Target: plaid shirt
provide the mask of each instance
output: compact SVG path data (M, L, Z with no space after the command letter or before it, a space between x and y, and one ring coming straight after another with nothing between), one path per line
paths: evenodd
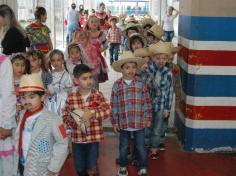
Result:
M111 97L111 101L112 113L111 120L112 124L118 124L121 129L134 128L145 128L145 123L149 121L150 122L152 118L152 108L151 101L146 84L140 79L137 77L133 80L132 81L130 85L129 85L125 82L123 78L118 79L114 84L112 90Z
M72 142L76 143L81 142L100 142L104 137L102 123L103 119L110 117L111 113L111 109L109 103L107 103L102 93L95 89L92 89L90 94L85 103L81 95L78 90L72 92L68 95L65 106L62 113L62 117L65 124L69 126L72 130ZM74 119L71 117L70 112L71 112L78 108L83 109L87 107L91 107L95 102L98 106L95 108L91 108L96 111L95 112L95 116L90 119L90 122L87 130L87 134L82 133Z
M170 112L172 103L173 95L173 80L171 71L166 67L158 68L153 62L151 63L150 63L148 67L141 75L143 79L147 84L149 88L152 99L153 109L155 112L162 111Z
M109 43L121 43L121 40L122 32L120 28L117 27L113 30L111 27L108 31L107 38Z

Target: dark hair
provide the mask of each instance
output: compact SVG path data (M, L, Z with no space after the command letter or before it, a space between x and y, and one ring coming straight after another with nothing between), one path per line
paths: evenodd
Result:
M134 51L131 46L133 46L131 45L137 41L140 41L142 43L142 47L144 47L144 43L140 37L138 36L134 36L130 38L130 43L129 41L130 46L129 47L132 52L134 52Z
M56 55L61 55L61 58L62 56L64 63L63 61L63 65L66 71L68 72L68 70L66 66L66 62L65 61L63 52L57 49L52 50L49 54L49 64L48 62L49 66L49 68L52 72L51 62L51 58L52 60L53 55L58 54Z
M123 69L124 65L128 63L135 63L137 67L138 64L135 62L127 62L121 65L121 69Z
M92 72L93 71L92 68L91 69L88 65L84 64L79 64L78 66L77 64L73 70L73 75L75 78L79 78L82 74Z
M35 56L39 59L41 60L41 67L43 71L48 72L48 68L47 70L45 66L44 56L40 50L32 49L34 50L29 50L27 53L28 56L33 56L31 57Z
M43 7L36 7L36 11L34 12L35 18L36 20L40 20L41 16L43 16L47 13L45 8Z
M72 43L68 45L68 54L70 57L70 53L71 49L75 48L79 50L80 54L81 52L80 46L76 43Z
M72 3L71 6L72 9L75 9L76 8L76 4L74 3Z
M148 28L149 29L153 26L151 24L147 24L143 26L143 29L147 29Z
M151 32L147 31L147 36L153 36L151 37L158 38Z
M40 96L41 97L45 94L45 91L29 91ZM24 96L24 95L26 92L21 92L19 93L20 94L20 96ZM28 91L27 91L28 92Z
M25 74L30 74L30 63L28 59L27 60L25 55L24 57L24 55L19 53L20 54L14 54L16 55L12 56L11 61L12 65L16 60L20 60L24 61L25 65L24 75Z
M127 29L126 30L126 36L128 36L128 31L131 30L135 30L138 34L139 32L138 27L133 26L135 27L131 27Z
M99 7L104 6L106 5L102 2L99 4Z

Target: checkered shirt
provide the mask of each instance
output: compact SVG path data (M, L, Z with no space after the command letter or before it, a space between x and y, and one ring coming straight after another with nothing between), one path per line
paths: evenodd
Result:
M109 43L121 43L121 40L122 32L120 28L116 27L115 29L110 28L108 31L107 38Z
M152 108L151 101L148 90L146 85L140 78L136 77L129 85L125 82L123 78L118 79L114 84L112 90L111 97L111 101L112 113L111 120L112 124L118 124L121 129L134 128L145 128L145 123L149 121L150 122L151 122L152 116Z
M76 143L83 142L100 142L104 137L102 123L102 121L106 118L110 117L111 113L111 109L109 103L107 103L102 93L95 89L92 89L90 94L85 103L81 95L78 90L76 90L70 93L67 98L65 106L63 110L62 117L65 124L69 126L72 130L72 142ZM81 132L78 126L73 118L71 117L70 112L71 112L78 108L83 109L93 104L94 102L98 104L98 107L94 108L95 112L95 116L90 119L90 122L87 130L87 134Z

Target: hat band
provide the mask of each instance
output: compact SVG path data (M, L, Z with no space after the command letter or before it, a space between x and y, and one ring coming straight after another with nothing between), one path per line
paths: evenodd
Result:
M37 86L22 86L24 87L20 87L19 90L20 91L22 91L26 89L33 89L31 88L35 89L38 89L40 91L45 91L45 89L41 87Z

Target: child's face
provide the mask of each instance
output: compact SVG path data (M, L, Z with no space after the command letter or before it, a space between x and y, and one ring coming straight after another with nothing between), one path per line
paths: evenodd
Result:
M97 29L99 25L99 19L96 17L91 17L90 21L89 19L89 24L88 24L90 29L94 30L98 30Z
M30 55L28 58L30 62L30 67L32 71L39 69L41 66L41 61L42 63L41 59L37 58L37 56L35 55Z
M86 46L88 42L86 37L82 35L81 35L79 36L78 37L78 43L82 45L82 46Z
M160 68L165 66L167 62L169 57L168 56L167 54L157 54L152 57L153 62L157 65L156 66Z
M72 48L71 50L70 48L70 53L69 53L72 63L76 64L77 63L81 60L81 56L80 51L78 48Z
M133 62L129 62L131 63L125 63L122 67L122 72L124 79L131 80L134 78L137 72L137 64Z
M156 40L154 36L148 35L147 34L147 38L148 44L152 44L156 43Z
M79 78L74 78L75 83L78 84L79 88L82 90L88 90L92 88L93 82L94 81L93 77L92 72L90 72L82 74Z
M112 20L111 21L111 26L114 27L116 26L116 20L114 19Z
M127 34L127 35L129 39L130 37L133 33L137 33L137 31L132 29L128 29Z
M31 112L32 112L39 108L44 100L44 96L39 96L39 95L32 92L26 92L22 95L20 95L22 103L25 109Z
M59 54L54 54L50 60L52 66L54 67L56 71L60 71L63 70L63 65L64 61L62 56Z
M137 40L135 40L135 41L131 43L131 49L134 51L137 49L143 48L143 45L141 41Z
M13 70L14 76L19 77L20 77L24 74L25 70L25 61L23 60L17 59L13 62L12 67L13 65Z

